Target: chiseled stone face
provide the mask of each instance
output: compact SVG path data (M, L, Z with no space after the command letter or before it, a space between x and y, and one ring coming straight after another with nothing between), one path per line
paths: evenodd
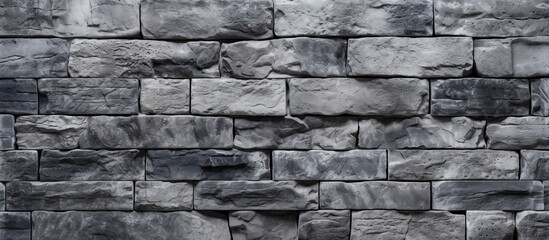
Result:
M549 118L541 117L532 117L508 117L504 119L497 119L489 122L486 129L487 142L488 148L495 149L549 149L549 142L546 137L549 136Z
M140 105L142 113L153 114L188 114L190 110L190 79L160 79L156 78L154 79L140 79L141 86L140 87Z
M296 78L289 81L289 91L290 113L293 115L303 115L307 114L322 115L339 115L343 114L362 115L409 116L428 114L429 104L429 81L422 79L408 79L404 78L384 79L364 79L344 78L300 79Z
M300 213L299 217L298 240L349 240L350 230L351 215L349 210L320 210L316 211L306 211Z
M425 36L432 35L433 13L431 0L404 0L400 1L388 0L375 1L370 0L275 0L275 32L277 36L285 37L290 36L357 36L380 35L403 36Z
M549 78L545 78L541 79L530 79L531 95L531 114L538 116L549 116Z
M19 181L38 180L38 152L33 150L13 150L9 151L0 151L0 181Z
M549 234L549 212L535 211L525 211L516 213L516 218L517 240L545 240Z
M15 148L16 134L14 128L14 117L11 115L0 115L0 150L8 150L13 149Z
M0 212L0 238L10 240L31 240L31 218L30 220L31 213L25 212Z
M79 212L75 211L63 212L52 212L36 211L32 213L33 225L33 237L38 240L81 239L90 239L91 236L102 237L106 239L129 240L148 240L152 239L167 240L175 239L186 240L231 240L230 233L226 216L217 213L202 213L194 211L187 211L163 213L157 212Z
M272 27L273 25L273 2L270 0L189 0L185 1L175 0L146 0L141 2L141 27L144 38L157 39L261 39L273 37Z
M276 212L269 212L262 211L258 212L250 211L238 211L229 213L229 224L231 231L233 240L265 239L288 240L296 240L297 236L297 212L286 212L282 211Z
M521 171L520 178L528 180L549 180L549 151L527 150L521 150L520 153Z
M511 212L497 211L467 211L466 216L467 240L488 240L486 239L495 240L514 240L515 222L515 213Z
M0 82L0 113L13 114L19 115L20 114L38 114L38 101L37 84L36 80L32 79L2 79Z
M68 77L67 64L69 56L69 43L65 40L59 39L29 38L25 39L21 38L9 38L5 39L0 39L0 78L30 78L53 77Z
M170 183L171 182L149 181L137 181L135 184L135 210L142 211L166 211L189 210L193 208L193 183L178 182Z
M17 143L18 149L73 149L78 147L78 140L81 133L86 129L88 117L76 116L48 115L31 115L29 116L19 116L15 124Z
M6 189L4 185L5 184L0 183L0 211L2 211L6 209Z

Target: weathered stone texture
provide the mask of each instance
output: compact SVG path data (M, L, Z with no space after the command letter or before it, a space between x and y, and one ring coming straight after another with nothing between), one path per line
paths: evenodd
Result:
M355 118L341 117L319 117L309 116L302 118L288 116L283 118L261 118L235 119L235 134L234 143L236 147L246 149L315 149L338 150L353 149L356 145L356 137L358 130L358 123Z
M192 79L191 106L191 113L199 115L237 115L260 116L282 116L286 115L286 80L250 80L228 79Z
M0 81L0 113L13 114L38 114L38 101L37 84L36 80L32 79L4 79Z
M183 43L147 40L91 40L76 39L71 42L71 52L68 66L71 77L82 77L91 78L96 77L161 78L183 78L206 77L219 77L218 63L220 43L216 42L193 42Z
M530 83L531 91L531 114L539 116L549 116L549 78L545 78L541 79L531 79Z
M4 184L0 183L0 211L2 211L6 209L6 186L5 188Z
M0 212L0 239L13 240L31 240L31 220L30 218L31 214L26 212Z
M432 182L432 192L433 196L432 205L432 209L447 210L543 210L544 206L543 197L543 184L538 181L442 181L442 182Z
M196 184L194 190L194 208L201 210L311 210L318 209L318 183L300 183L292 181L201 181Z
M140 104L141 110L143 113L154 114L188 114L190 111L190 80L186 79L141 79Z
M33 150L14 150L10 151L4 151L0 152L0 181L19 181L38 180L38 152Z
M297 212L286 212L282 211L278 212L265 212L243 211L237 211L235 212L229 213L229 224L233 240L267 239L286 240L297 240Z
M0 39L0 78L28 78L51 77L67 77L67 63L69 56L69 44L66 40L58 39L39 39L41 38L29 39L14 38L12 39Z
M260 39L273 37L272 27L273 25L273 2L270 0L199 0L181 1L177 0L146 0L141 2L141 27L144 38L169 39Z
M529 211L525 211L516 213L516 218L517 240L545 240L549 234L549 212Z
M16 135L14 128L15 123L13 122L15 121L13 116L9 115L0 115L0 150L6 150L15 149Z
M486 132L488 148L497 149L549 149L549 118L539 117L508 117L508 118L491 121L486 128Z
M88 118L79 116L70 116L52 115L46 116L33 115L29 116L19 116L15 125L16 132L17 144L19 149L73 149L78 147L78 140L81 134L86 128Z
M525 150L520 150L520 160L521 168L520 178L527 180L549 180L549 151Z
M191 183L179 182L175 183L155 181L137 181L135 184L135 210L142 211L167 211L188 210L192 210L193 206L193 184Z
M427 182L400 182L378 181L373 181L369 182L320 182L320 205L321 209L387 209L410 210L426 210L430 208L430 184Z
M429 83L427 80L398 78L392 79L364 79L342 78L329 78L325 79L291 79L289 82L289 91L290 113L294 115L316 114L319 115L339 115L343 114L362 115L410 116L427 114L429 105Z
M351 214L349 210L320 210L316 211L311 211L301 212L299 216L298 239L301 240L349 240L350 230Z
M336 151L312 150L310 151L273 151L272 157L273 175L273 180L340 180L342 181L363 180L386 179L386 150L366 150Z
M495 211L467 211L466 216L467 240L484 240L488 239L492 240L514 240L515 224L515 215L513 212Z
M484 131L485 121L479 120L475 120L465 117L435 118L429 115L422 117L417 117L402 119L380 119L372 118L359 121L359 139L358 146L362 148L484 148L486 144L484 140Z
M349 39L347 67L349 76L398 76L421 77L457 77L466 76L471 72L473 64L473 39L465 37L410 38L384 37L374 37L370 38Z
M530 92L529 81L526 79L496 79L468 78L466 79L455 79L433 80L431 83L431 114L439 116L517 116L529 114L530 98Z
M298 37L300 38L277 39L262 41L245 41L227 44L223 44L221 50L221 72L223 76L242 78L276 78L299 77L333 77L346 75L345 67L346 49L347 41L340 39L329 39Z

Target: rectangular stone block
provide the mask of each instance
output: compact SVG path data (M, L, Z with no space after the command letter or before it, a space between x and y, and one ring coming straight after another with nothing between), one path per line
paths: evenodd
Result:
M346 181L363 180L386 179L386 160L387 158L385 150L362 150L338 151L310 150L312 151L273 151L272 155L273 175L273 180L335 180Z
M78 139L79 146L82 148L99 149L113 149L144 148L148 149L155 148L229 148L233 146L233 124L232 119L220 117L175 116L141 116L124 117L96 116L89 117L85 130Z
M421 117L417 117L402 119L383 119L372 118L359 121L359 139L358 146L361 148L462 148L484 148L486 145L484 139L484 131L485 121L479 120L475 120L465 117L454 117L450 118L442 117L435 118L429 115Z
M229 226L231 230L232 239L235 240L264 239L297 240L297 216L298 212L294 211L237 211L229 213Z
M549 136L549 118L541 117L510 117L503 119L497 119L489 122L486 131L488 148L495 149L549 149L549 142L547 139Z
M506 210L512 211L529 210L543 210L544 206L543 195L543 184L538 181L442 181L438 182L432 182L432 208L440 210Z
M437 35L461 35L477 37L492 37L549 35L549 13L546 0L533 0L525 1L503 0L485 0L481 1L471 0L435 0L435 31Z
M149 114L188 114L190 111L190 79L140 79L141 86L140 87L140 102L141 112Z
M187 211L163 213L157 212L78 212L74 211L64 212L52 212L36 211L32 213L33 225L33 240L85 239L96 236L108 239L132 240L169 239L194 240L231 240L230 233L226 216L218 213L210 213L206 214L193 211Z
M388 161L388 172L390 180L458 180L473 179L484 180L489 179L500 180L504 179L511 180L519 180L519 157L516 152L508 151L478 150L389 150Z
M263 118L235 119L235 134L234 143L237 148L248 149L312 149L343 150L356 148L356 137L358 130L358 123L355 118L343 117L323 117L307 116L302 118L286 116L278 118Z
M219 77L219 70L218 66L220 43L216 42L189 42L185 43L145 40L126 40L114 39L108 40L76 39L71 42L71 50L68 66L71 77L77 77L92 78L96 77L149 78L185 78L208 77Z
M542 182L544 186L544 210L549 210L549 181L542 181Z
M2 211L6 210L6 189L4 185L5 184L0 183L0 211Z
M344 240L349 240L350 232L351 212L348 210L320 210L316 211L308 211L299 213L298 232L298 240L305 240L314 239L317 240L331 240L335 239Z
M263 41L245 41L233 43L223 44L221 50L221 64L220 69L223 76L238 78L277 78L300 77L329 77L346 76L345 64L347 41L343 39L326 39L316 38L300 37L298 38L291 38L267 40Z
M0 212L0 239L13 240L31 240L31 213L25 212Z
M125 37L136 36L140 34L139 23L139 0L53 0L45 1L23 0L15 1L3 1L0 7L0 35L5 36L38 36L75 37L103 38L110 37Z
M147 157L146 176L147 180L203 180L207 179L212 180L263 180L270 179L270 156L267 152L259 151L221 150L210 149L208 150L195 150L151 150L147 151Z
M66 40L58 39L47 39L35 38L31 39L17 38L9 38L5 39L0 39L0 78L30 78L53 77L68 77L67 64L69 56L69 44Z
M475 78L469 78L465 79L453 79L431 80L431 114L438 116L513 116L529 115L530 97L530 85L528 79L497 79Z
M191 104L191 113L199 115L226 115L249 116L282 116L286 115L286 80L250 80L228 79L192 79Z
M15 149L15 144L16 140L15 136L16 134L14 128L15 123L13 122L15 121L13 116L11 115L0 115L0 150L6 150Z
M173 183L156 181L137 181L135 184L135 210L142 211L168 211L189 210L193 209L193 183L177 182Z
M269 0L208 0L210 1L198 0L183 1L175 0L146 0L141 2L141 27L144 38L169 39L261 39L273 37L273 2Z
M525 211L516 213L516 220L517 240L545 240L549 234L549 212L545 211L544 212L538 211Z
M497 239L504 240L514 240L515 224L515 213L502 211L466 211L467 240Z
M349 76L403 76L429 78L440 77L458 77L467 76L472 71L473 61L473 39L466 37L448 37L426 38L370 37L370 38L349 39L347 66Z
M326 78L324 79L291 79L289 82L289 105L291 115L303 115L307 114L324 115L339 115L343 114L360 115L410 116L427 114L429 102L429 81L422 79L407 79L403 78L385 79L365 79L343 78Z
M541 79L530 79L531 97L531 115L542 116L549 116L549 78L545 78Z
M371 181L367 182L320 182L320 209L386 209L409 210L426 210L430 209L430 182L400 182L378 181Z
M50 116L31 115L29 116L19 116L15 125L17 143L18 149L73 149L78 147L78 140L81 133L86 129L88 117L76 116L48 115Z
M201 181L196 184L194 190L194 208L200 210L307 210L318 209L318 183L302 183L291 181L267 181Z
M520 159L521 169L520 178L526 180L549 180L549 151L525 150L520 150Z
M40 159L40 181L100 181L145 180L145 152L137 150L121 150L117 151L101 150L96 151L80 149L68 151L50 150L43 150Z
M399 1L387 0L377 1L371 0L323 1L301 0L275 0L275 32L278 37L299 36L344 36L348 37L380 35L401 36L425 36L432 35L433 15L432 0L407 0Z
M0 81L0 113L13 114L17 115L24 114L38 114L38 101L37 84L36 80L32 79L4 79Z
M38 180L38 152L31 150L14 150L10 151L4 151L0 152L0 181L19 181Z

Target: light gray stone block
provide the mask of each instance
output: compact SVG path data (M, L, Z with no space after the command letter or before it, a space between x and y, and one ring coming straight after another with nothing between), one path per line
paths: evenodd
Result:
M5 188L4 184L0 183L0 211L4 211L6 208L6 186Z
M535 117L508 117L504 119L498 119L488 122L486 130L487 142L488 148L495 149L549 149L549 141L547 140L549 137L549 118L541 117Z
M421 79L407 79L403 78L385 79L365 79L343 78L328 78L324 79L291 79L289 82L289 93L290 113L293 115L303 115L307 114L324 115L339 115L343 114L360 115L410 116L427 114L429 106L429 81Z
M288 240L297 240L297 212L265 212L243 211L229 212L229 224L231 231L233 240L265 239Z
M531 114L538 116L549 116L549 78L545 78L541 79L531 79L530 83L531 91Z
M301 240L349 240L350 230L351 215L349 210L320 210L316 211L311 211L301 212L299 216L298 239Z
M156 181L137 181L135 184L135 210L142 211L168 211L189 210L193 209L193 183L177 182L173 183Z
M0 239L13 240L31 240L31 220L30 218L31 214L27 212L0 212Z
M38 101L37 84L36 80L32 79L4 79L0 81L0 113L13 114L19 115L20 114L38 114Z
M69 56L69 44L66 40L58 39L47 39L35 38L31 39L17 38L8 38L6 39L0 39L0 78L29 78L52 77L67 77L67 63Z
M544 210L549 210L549 181L543 181L544 189Z
M467 240L483 240L487 239L510 240L514 240L515 224L515 213L511 212L497 211L467 211L466 216Z
M17 143L19 149L73 149L78 147L78 140L81 133L86 129L88 117L76 116L48 115L50 116L31 115L29 116L19 116L15 124Z
M525 211L516 213L516 218L517 240L545 240L549 234L549 212L545 211L544 212L536 211Z
M520 150L520 160L521 168L520 179L529 180L549 180L549 151L525 150Z
M0 115L0 150L6 150L15 149L16 135L14 128L15 123L13 122L15 121L13 116L11 115Z
M190 111L190 80L186 79L141 79L140 103L141 111L148 114L188 114Z
M10 151L4 151L0 152L0 181L19 181L38 180L38 152L33 150L14 150Z

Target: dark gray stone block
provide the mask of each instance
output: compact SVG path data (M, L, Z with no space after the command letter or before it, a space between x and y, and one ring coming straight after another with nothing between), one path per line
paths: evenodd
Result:
M10 151L4 151L0 152L0 181L19 181L38 180L38 152L31 150L14 150Z
M276 212L265 212L243 211L229 212L229 224L233 240L267 239L286 240L296 240L297 236L297 212L286 212L282 211Z
M14 121L15 121L13 116L11 115L0 115L0 150L6 150L15 149L16 134L15 132L14 125L15 125Z
M515 213L511 212L497 211L467 211L466 216L467 240L482 240L487 239L510 240L514 240L515 224Z
M135 210L142 211L166 211L189 210L193 209L193 183L178 182L172 183L168 182L150 181L137 181L135 184Z
M549 118L541 117L508 117L504 119L498 119L488 122L486 130L487 142L488 148L495 149L549 149L549 139L548 141L549 133Z
M30 116L22 116L18 117L15 126L18 149L73 149L78 147L78 140L81 134L86 129L88 117L74 116L51 115L47 116L32 115Z
M549 180L549 151L525 150L520 150L520 159L521 169L520 178L527 180Z
M0 211L2 211L6 209L6 186L5 188L4 184L0 183Z
M549 235L549 212L533 211L525 211L516 213L516 220L517 240L546 240Z
M0 81L0 113L15 114L15 115L24 114L38 114L38 100L37 85L36 80L32 79L4 79Z
M67 64L69 56L69 44L66 40L58 39L45 39L35 38L31 39L17 38L11 38L7 39L0 39L0 78L30 78L53 77L68 77Z
M300 213L299 217L298 240L349 240L350 230L351 214L349 210L320 210L316 211L308 211Z
M11 240L31 240L31 220L30 218L31 214L27 212L0 212L0 239Z

